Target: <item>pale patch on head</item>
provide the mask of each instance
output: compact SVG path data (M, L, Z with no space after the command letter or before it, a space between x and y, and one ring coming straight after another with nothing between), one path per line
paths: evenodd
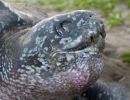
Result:
M92 34L95 35L97 34L96 30L88 30L88 37L92 36Z
M56 39L61 38L57 35L55 35L54 38Z
M49 27L48 25L49 33L51 34L55 32L53 28L54 28L54 23L50 23Z
M82 17L78 23L77 22L77 27L80 28L83 24L85 21Z
M51 43L55 42L54 41L54 39L51 39Z
M65 45L64 48L64 49L68 49L73 48L79 45L80 45L81 42L83 38L81 34L77 39L72 41L72 38L70 42L67 42L69 43ZM66 43L63 37L63 40L60 42L65 44Z
M41 48L45 42L45 41L47 38L47 36L41 37L37 36L36 39L36 44L40 46Z
M48 47L44 47L44 48L47 52L49 49Z
M56 61L56 65L59 66L63 63L57 62Z
M72 42L72 38L70 37L65 37L67 38L62 38L59 43L65 45L67 43L68 43Z
M69 62L75 59L74 55L72 54L66 54L67 61Z
M76 21L76 17L72 17L73 21Z
M28 52L28 48L24 48L23 52L26 53Z

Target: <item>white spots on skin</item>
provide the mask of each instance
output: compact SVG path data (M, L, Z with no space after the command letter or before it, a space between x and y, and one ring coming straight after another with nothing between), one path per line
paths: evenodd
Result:
M88 52L90 55L97 54L98 51L99 53L99 49L93 46L91 47L86 48L85 52Z
M40 61L43 65L45 61L43 58L38 58L39 62Z
M53 33L55 32L52 30L50 30L51 35Z
M68 43L72 42L72 38L70 37L65 37L67 38L62 38L59 43L65 45L67 43Z
M39 79L42 80L42 76L41 78L40 74L42 71L43 70L48 71L48 65L49 67L48 63L46 63L44 59L45 55L43 52L40 52L41 49L45 49L44 50L48 51L48 47L45 47L43 48L43 45L45 41L47 38L47 36L42 37L38 37L37 35L36 39L35 44L36 42L36 47L32 49L28 50L30 49L26 48L24 49L21 58L20 56L20 60L25 61L26 61L26 58L24 57L28 57L33 56L37 54L38 54L38 56L37 60L43 64L41 66L27 65L23 65L20 67L27 69L27 71L25 70L24 74L28 75L26 77L26 78L30 75L32 75L32 79L34 79L34 81L36 76L38 80ZM22 73L20 77L23 79L24 79L23 76L23 75ZM39 75L36 75L36 73L39 73ZM29 81L33 82L31 80ZM22 70L21 72L23 72ZM35 75L34 73L35 71ZM29 77L31 78L31 76Z
M40 32L41 31L41 27L37 28L37 31Z
M35 70L30 66L26 66L26 69L29 70L25 72L31 73L31 74L35 72Z
M45 44L45 40L47 39L47 36L41 37L37 36L36 39L36 44L40 46L38 47L41 47L42 49L44 42Z
M59 66L62 64L60 62L56 62L56 65Z
M77 39L72 41L72 38L71 41L67 42L69 43L65 45L65 41L66 40L62 40L61 43L62 43L66 46L64 46L64 49L70 49L80 45L81 42L83 38L81 34ZM64 38L63 37L63 39L64 39Z
M76 21L76 17L72 17L73 21Z
M27 73L27 75L24 71L25 74L21 74L21 78L22 80L27 79L28 79L29 83L29 85L37 86L39 85L34 83L38 83L38 82L46 86L47 89L50 88L53 90L53 88L54 88L56 87L52 87L50 86L52 85L47 85L45 84L49 84L50 81L50 83L52 82L55 84L53 85L57 85L55 86L59 88L57 88L56 89L67 86L65 82L69 81L68 80L64 80L64 76L64 74L62 78L60 74L58 74L56 73L57 76L54 77L52 75L52 80L51 78L49 82L48 80L46 81L42 79L45 78L40 76L40 72L44 69L45 71L49 71L45 69L48 67L46 66L48 66L46 62L43 59L44 56L45 58L45 55L42 56L40 53L38 56L39 57L39 61L42 62L43 65L39 68L35 66L27 66L23 65L23 67L28 67L29 72L28 70ZM84 65L80 65L83 64L79 62L79 64L75 67L75 64L74 66L76 69L78 66L79 70L80 71L78 71L74 69L70 69L73 70L71 75L70 72L71 74L71 70L69 73L66 73L65 71L66 76L65 78L68 79L68 74L69 74L70 81L75 83L74 85L79 87L80 90L80 86L84 85L85 83L86 85L88 80L86 79L88 78L90 73L87 71L89 70L88 67L85 67L89 65L86 65L86 62ZM29 55L28 53L26 57L28 57L32 55L34 55L40 52L37 50L40 48L35 48L31 50L30 51L29 49L30 53ZM83 38L81 37L75 40L76 41L72 41L70 42L71 45L69 46L77 46L76 43L80 43L81 42L80 40ZM73 56L72 55L68 55L67 61L71 61L73 58ZM85 75L83 75L83 74L80 69L84 69L82 70L85 71ZM82 57L88 57L89 53L88 55L85 55L85 52ZM33 67L34 69L35 67L35 70L36 74L32 74L34 71ZM26 50L22 52L26 53L28 51ZM41 89L45 89L44 87L40 86L41 87L43 88ZM50 33L52 32L49 29ZM58 63L56 64L60 66ZM91 47L90 52L92 49ZM71 43L72 42L73 42L72 45ZM26 55L22 56L25 57L25 56ZM101 64L97 65L100 66L100 65ZM23 83L23 84L27 85L24 83ZM39 25L38 27L40 27ZM78 42L79 40L80 42ZM43 49L45 49L44 47ZM91 53L93 53L92 51ZM20 81L19 83L21 83ZM53 43L53 40L52 41ZM59 75L59 78L58 76Z
M89 37L97 34L96 29L95 31L89 30L88 33L87 37Z
M55 42L54 41L54 39L51 39L51 43Z
M76 78L77 79L71 80L75 83L76 87L78 85L80 89L80 84L82 87L83 84L87 84L84 82L88 82L87 81L86 77L87 79L90 75L89 71L88 73L89 69L88 70L89 65L87 68L86 63L81 66L81 65L80 61L77 66L78 68L79 66L79 70L83 70L83 71L81 74L80 72L78 76L74 75L76 76L72 76ZM35 67L34 67L36 71L36 73L41 73L42 70L48 71L47 66L50 66L46 64L48 63L45 63L44 59L43 58L39 58L41 59L37 59L41 62L42 62L43 65L39 68ZM43 80L41 76L39 75L41 74L37 74L36 76L36 74L33 76L31 77L37 77L37 79L41 79L40 78ZM68 55L68 61L71 61L69 59L74 57L72 55ZM73 72L71 73L76 73L77 74L75 69L75 71L70 69L70 73ZM31 75L32 71L26 73L29 75ZM60 66L60 63L57 63L57 66ZM83 72L87 73L83 75L82 74ZM38 80L42 83L44 81ZM80 80L78 82L75 80ZM31 67L33 66L28 66ZM71 56L73 57L70 57ZM88 57L89 59L89 56Z
M54 23L50 23L49 27L48 25L49 32L50 34L54 33L54 28L53 30L54 26Z
M17 21L18 23L21 19L18 15L18 17Z
M55 35L54 38L56 39L61 38L59 36Z
M22 69L18 69L17 72L22 73L24 73L26 71Z
M47 66L49 66L44 63L46 62L42 60L44 59L37 59L42 62L43 65L40 67L39 67L32 65L31 66L27 65L22 65L22 68L26 68L24 69L18 69L18 72L21 73L19 78L23 80L29 79L27 80L30 81L31 84L35 84L34 81L36 82L40 82L43 83L44 82L40 74L42 71L43 70L48 71Z
M40 27L43 28L45 27L45 24L44 24Z
M48 47L44 47L44 48L47 52L49 49Z
M22 58L26 57L26 54L24 52L22 55Z
M39 57L44 58L45 56L45 54L38 54Z
M49 68L48 65L46 65L45 64L41 66L41 69L44 69L45 71L48 71L48 68ZM48 67L48 68L47 67Z
M29 48L24 48L23 52L26 53L27 53L28 49Z
M5 79L9 79L9 74L8 74L12 69L13 67L12 60L5 55L1 55L1 60L2 64L0 66L0 77L4 80Z
M4 29L5 25L5 24L2 20L0 23L2 25L2 29Z
M97 26L95 24L97 23L94 21L89 21L89 23L88 23L91 29L92 27L93 29L97 27L94 27L94 25Z
M77 22L77 27L80 28L85 21L84 21L82 17L78 23Z
M67 61L69 62L75 59L74 55L72 54L66 54Z

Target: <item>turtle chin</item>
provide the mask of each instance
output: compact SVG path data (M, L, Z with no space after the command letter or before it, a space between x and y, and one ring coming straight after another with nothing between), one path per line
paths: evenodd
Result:
M83 92L84 90L85 89L95 82L99 77L102 71L103 65L104 65L103 62L102 55L96 52L85 53L85 49L84 51L83 49L84 52L78 51L72 52L74 53L67 52L67 54L69 53L75 55L76 57L76 59L74 63L69 62L68 67L68 69L64 71L62 71L53 76L54 80L53 82L55 81L57 85L57 86L61 86L60 87L59 90L58 89L58 87L57 88L56 93L57 89L59 91L63 91L60 93L68 94L70 95L71 94L73 95ZM60 83L57 83L58 82Z
M102 55L95 52L91 52L91 54L87 54L83 52L81 52L83 53L80 52L76 53L78 57L77 56L76 63L71 65L69 70L67 71L66 72L68 79L67 77L68 82L72 83L74 87L76 87L77 90L82 91L84 89L85 89L95 82L99 77L102 71L104 65Z

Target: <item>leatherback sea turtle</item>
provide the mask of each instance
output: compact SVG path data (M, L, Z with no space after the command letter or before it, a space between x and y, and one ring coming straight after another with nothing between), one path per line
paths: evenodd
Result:
M100 82L95 83L102 71L103 65L102 53L104 46L105 33L104 28L102 21L98 20L93 13L89 11L83 10L76 11L59 15L44 19L35 25L31 28L18 32L11 32L8 30L14 29L16 30L19 26L24 27L28 25L34 25L29 17L25 15L21 15L13 11L7 6L2 2L0 2L0 86L0 100L115 100L114 96L106 86Z

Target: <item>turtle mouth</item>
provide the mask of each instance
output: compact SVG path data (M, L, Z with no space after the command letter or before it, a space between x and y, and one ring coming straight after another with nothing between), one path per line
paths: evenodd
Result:
M56 78L54 77L59 77L58 80L62 80L60 81L64 83L63 89L66 89L61 91L66 91L71 92L71 90L75 91L79 92L77 91L82 91L84 87L85 88L87 87L91 84L96 81L100 74L101 74L103 66L102 58L101 55L95 54L96 55L86 54L85 58L84 56L83 58L84 53L82 51L81 53L82 50L79 51L81 52L78 51L75 52L79 52L77 55L78 58L77 59L75 63L70 63L69 65L69 69L65 70L67 71L62 71L57 74L53 77ZM55 79L53 79L55 80L57 79ZM69 89L68 87L69 85Z
M87 50L85 49L92 45L95 41L94 37L91 36L89 40L87 41L84 40L84 42L81 42L76 46L70 49L67 50L74 51L80 51Z
M86 49L87 47L88 49L88 45L85 43L81 43L83 44L79 44L81 45L67 50L68 51L72 51L77 52L75 51L79 52L77 51L82 51Z
M68 49L63 52L69 53L73 53L78 54L85 53L88 54L86 53L93 54L98 54L102 51L99 50L99 48L89 45L88 45L85 43L81 44L81 45L74 48Z
M66 46L65 47L67 48L64 48L64 51L70 53L74 52L72 53L78 53L82 52L89 53L89 52L93 53L91 52L95 53L99 53L103 52L104 46L105 48L105 44L104 37L103 39L101 35L100 34L98 39L96 39L93 37L91 37L87 40L83 39L85 38L79 38L82 40L79 42L75 43L75 40L73 44L73 42Z

